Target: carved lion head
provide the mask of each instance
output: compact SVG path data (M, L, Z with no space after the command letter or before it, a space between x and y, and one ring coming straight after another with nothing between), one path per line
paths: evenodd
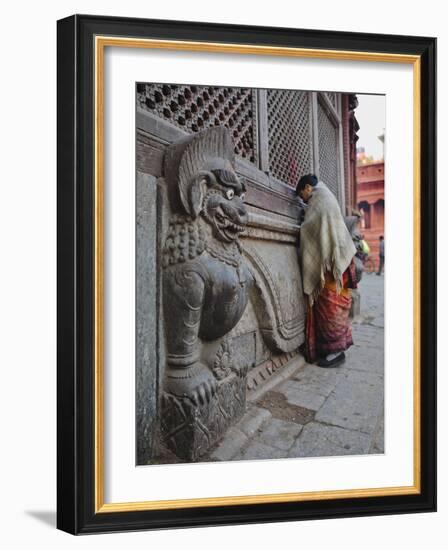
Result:
M244 230L247 223L248 216L244 202L245 185L237 177L235 173L224 170L215 170L208 176L207 187L203 203L202 214L204 218L212 227L214 236L219 239L225 241L230 242L237 239Z
M228 242L236 240L245 227L248 217L244 202L245 185L237 176L234 165L234 146L229 131L224 127L217 126L187 137L169 147L165 157L165 175L170 191L170 200L173 212L185 214L195 220L200 215L212 228L215 238Z

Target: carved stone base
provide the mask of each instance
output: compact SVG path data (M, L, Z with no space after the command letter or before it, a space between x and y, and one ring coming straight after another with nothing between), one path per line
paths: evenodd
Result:
M165 445L180 458L189 461L196 461L214 445L224 434L229 427L234 424L243 416L246 406L246 376L240 376L233 372L229 376L219 381L216 392L208 403L196 404L188 397L180 397L164 392L162 398L161 430Z

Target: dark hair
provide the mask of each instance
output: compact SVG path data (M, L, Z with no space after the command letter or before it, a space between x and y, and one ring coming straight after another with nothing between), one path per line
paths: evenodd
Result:
M384 240L384 236L382 234L380 237L379 235L379 240Z
M303 176L302 176L299 181L296 188L296 192L297 194L302 190L304 189L307 184L308 184L313 187L317 186L318 181L317 177L313 174L308 174Z

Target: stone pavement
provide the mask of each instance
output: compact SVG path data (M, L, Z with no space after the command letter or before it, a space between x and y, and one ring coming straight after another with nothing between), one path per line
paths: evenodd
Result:
M365 273L359 288L361 295L361 313L353 323L353 333L354 345L347 351L345 364L339 368L327 369L304 363L303 358L295 358L286 366L289 377L279 376L279 383L262 394L258 393L249 400L247 412L238 424L228 430L225 437L204 460L217 461L295 457L334 456L384 453L384 277Z

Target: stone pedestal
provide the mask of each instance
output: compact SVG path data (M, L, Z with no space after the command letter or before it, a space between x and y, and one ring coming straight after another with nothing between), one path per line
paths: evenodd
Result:
M229 376L219 381L215 393L209 401L204 403L195 402L189 397L178 397L164 391L162 398L161 430L165 445L180 458L189 461L196 461L205 453L225 434L226 430L243 416L246 406L246 374L242 375L232 372Z

